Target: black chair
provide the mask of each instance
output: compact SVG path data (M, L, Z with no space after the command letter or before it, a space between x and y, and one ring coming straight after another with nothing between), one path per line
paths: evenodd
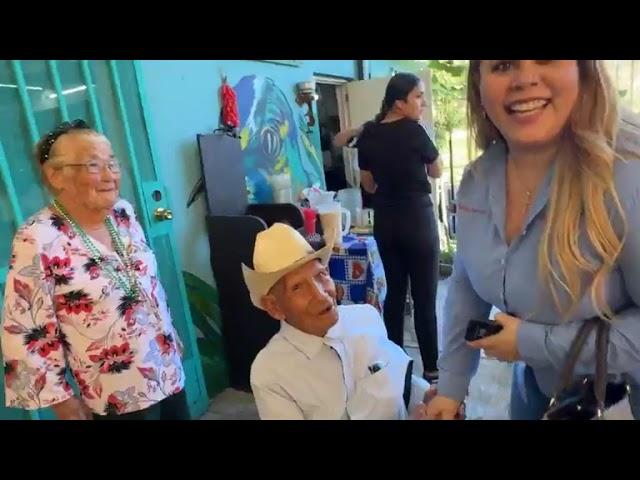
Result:
M277 222L287 223L298 230L303 229L304 221L301 209L294 204L248 204L244 170L239 139L225 134L197 135L206 194L208 215L206 219L211 253L211 267L218 288L223 325L224 342L229 368L231 387L242 390L250 390L250 367L257 354L279 329L280 325L265 312L253 306L240 269L242 262L253 269L253 248L257 234Z

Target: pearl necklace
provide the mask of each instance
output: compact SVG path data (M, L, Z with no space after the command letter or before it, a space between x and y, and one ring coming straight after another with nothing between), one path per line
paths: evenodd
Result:
M109 233L114 250L124 265L124 273L115 269L109 262L106 262L99 249L88 235L57 200L53 200L53 206L57 211L67 222L71 227L76 235L80 237L86 248L89 252L93 261L100 266L110 278L116 282L121 289L125 292L127 296L138 300L140 292L132 259L127 252L122 239L113 222L109 216L106 217L104 223Z

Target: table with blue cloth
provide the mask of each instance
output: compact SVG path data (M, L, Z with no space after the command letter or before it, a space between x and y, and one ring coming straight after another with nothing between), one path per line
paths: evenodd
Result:
M371 236L361 236L350 234L343 237L342 245L334 248L329 264L330 275L336 285L338 303L342 305L355 304L371 304L382 313L382 308L387 290L384 270L375 239Z

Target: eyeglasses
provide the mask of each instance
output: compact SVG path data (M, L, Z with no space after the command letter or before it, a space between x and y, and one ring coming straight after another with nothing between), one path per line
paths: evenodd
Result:
M89 174L100 174L106 166L112 174L118 174L121 172L121 168L119 162L115 161L111 161L109 162L93 162L83 163L65 164L61 166L61 168L68 167L85 167Z

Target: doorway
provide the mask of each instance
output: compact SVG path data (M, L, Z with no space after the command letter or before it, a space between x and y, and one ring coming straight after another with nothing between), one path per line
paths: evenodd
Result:
M342 148L333 147L333 138L342 129L339 103L338 88L348 82L344 79L331 77L315 76L316 90L319 96L317 101L318 121L321 144L323 167L327 191L338 191L349 187L346 178Z

